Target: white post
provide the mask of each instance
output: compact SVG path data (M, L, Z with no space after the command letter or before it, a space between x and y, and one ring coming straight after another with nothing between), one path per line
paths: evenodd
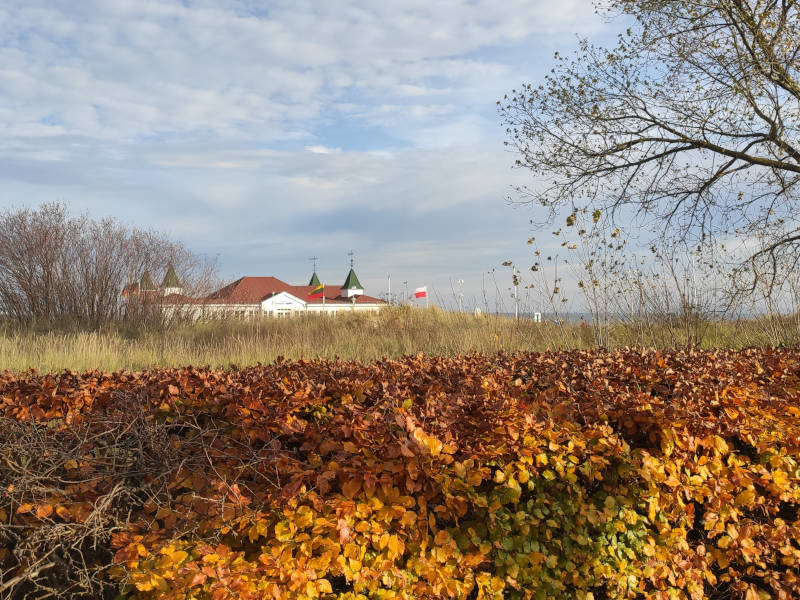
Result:
M519 300L518 287L518 283L515 283L515 318L518 322L519 318ZM519 271L517 271L517 276L519 273Z
M387 275L388 283L388 302L390 306L391 304L391 278L390 274Z
M515 309L515 320L519 321L519 304L518 297L517 284L515 283L514 287Z

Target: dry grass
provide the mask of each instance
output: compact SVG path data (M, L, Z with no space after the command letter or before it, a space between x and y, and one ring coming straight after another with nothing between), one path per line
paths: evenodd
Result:
M479 317L468 314L448 313L435 308L425 309L396 308L376 314L357 314L332 317L302 317L278 320L267 318L245 322L231 321L200 323L163 332L117 331L107 333L0 330L0 368L18 371L34 368L42 372L69 370L137 370L154 366L208 365L214 367L241 366L272 362L280 356L287 358L338 357L342 359L368 360L419 353L448 356L472 352L493 353L499 351L542 351L550 349L589 348L596 346L592 328L579 325L560 325L484 315ZM783 333L776 334L754 321L736 323L726 322L706 325L702 333L702 346L739 348L747 346L798 345L797 328L789 324ZM613 325L605 338L609 347L639 346L668 347L684 345L687 337L682 328L665 324Z

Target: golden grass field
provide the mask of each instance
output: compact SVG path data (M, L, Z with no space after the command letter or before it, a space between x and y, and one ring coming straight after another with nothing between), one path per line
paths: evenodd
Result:
M535 323L526 319L515 320L508 317L445 312L437 308L419 309L403 307L385 310L378 314L358 314L333 317L299 317L279 320L266 318L248 321L218 321L179 326L165 331L141 331L123 327L108 332L28 330L7 326L0 329L0 370L22 371L31 368L44 373L63 370L136 370L156 366L206 365L213 367L242 366L273 362L279 355L288 359L324 357L366 361L417 353L448 356L474 352L485 353L597 347L675 347L685 345L690 334L685 325L663 323L615 324L602 331L599 344L593 327L577 324ZM754 321L707 323L694 331L703 347L797 346L799 338L794 320L788 319L777 326Z

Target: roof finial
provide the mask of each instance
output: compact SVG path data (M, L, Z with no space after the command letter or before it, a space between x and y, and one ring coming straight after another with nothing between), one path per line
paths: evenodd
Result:
M348 253L348 255L350 258L350 265L351 269L353 268L354 264L354 254L352 250Z
M320 281L316 273L316 265L318 257L314 256L309 258L308 260L312 261L313 265L313 269L311 278L308 285L316 287L320 285Z

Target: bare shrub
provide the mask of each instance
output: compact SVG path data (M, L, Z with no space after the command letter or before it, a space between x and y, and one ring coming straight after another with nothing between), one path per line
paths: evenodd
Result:
M195 254L182 245L157 232L141 230L127 226L113 219L94 220L87 216L71 217L64 204L44 204L36 209L7 210L0 215L0 314L21 323L51 326L78 326L98 329L124 318L131 322L161 325L178 317L179 313L166 314L159 307L161 300L154 297L155 302L131 302L122 297L123 289L149 271L154 278L165 273L170 264L174 266L187 295L208 293L215 283L215 264Z

